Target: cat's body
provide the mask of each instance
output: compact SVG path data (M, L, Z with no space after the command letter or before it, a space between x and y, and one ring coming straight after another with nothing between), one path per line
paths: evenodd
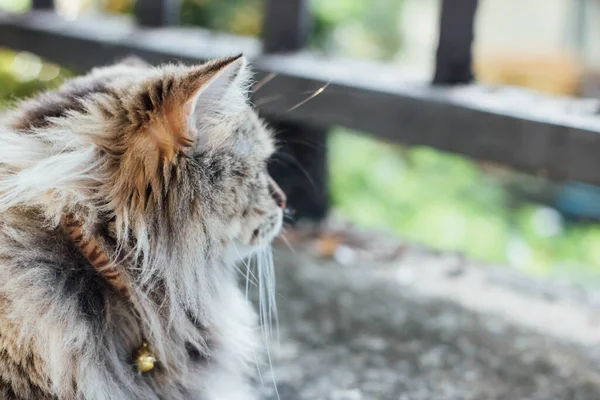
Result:
M239 288L233 263L241 257L265 248L280 229L284 197L266 173L266 161L273 151L272 138L246 102L246 68L244 58L231 58L195 67L169 66L158 69L129 63L100 69L65 84L62 88L19 105L0 122L0 399L146 399L253 400L257 398L251 383L261 354L256 314ZM154 369L144 373L136 370L133 353L147 341L158 360ZM84 246L90 247L93 256L114 268L126 290L120 290L90 260ZM74 241L64 228L67 217L78 221L82 235Z

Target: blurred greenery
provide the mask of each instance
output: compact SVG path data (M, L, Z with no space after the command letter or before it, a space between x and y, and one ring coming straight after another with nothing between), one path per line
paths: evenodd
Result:
M263 0L228 0L224 1L212 0L183 0L181 20L184 25L191 25L200 26L214 30L249 36L256 36L260 35L263 16L262 10L263 6Z
M430 148L416 147L408 149L376 141L366 136L343 129L336 129L330 137L331 176L333 203L338 212L361 225L386 229L399 234L406 239L428 245L438 249L462 252L473 258L494 263L507 263L540 276L557 276L588 284L600 284L600 225L593 223L576 223L567 221L553 208L516 197L509 185L522 179L519 174L502 170L498 173L487 172L477 163L460 156L443 153ZM542 179L528 177L524 179Z
M31 0L0 0L0 9L4 9L13 12L23 12L27 10L31 7Z
M50 63L44 63L37 56L27 53L22 53L16 54L12 51L0 49L0 107L5 107L10 105L17 99L28 96L41 90L49 88L57 87L70 73L64 69Z
M354 57L374 59L392 59L401 48L402 38L398 23L404 0L310 0L310 6L314 21L309 47L330 54L340 54ZM182 0L181 21L182 25L199 26L214 30L249 36L261 36L264 13L264 0ZM109 13L132 14L136 0L57 0L57 9L71 19L87 12L100 11ZM22 12L31 8L31 0L0 0L0 8L15 12Z
M328 53L338 53L355 57L386 59L392 58L401 46L401 37L397 22L401 13L402 0L312 0L310 4L314 19L314 23L310 46ZM210 29L251 36L260 36L262 32L264 0L183 0L182 24L202 26Z
M405 148L380 142L358 133L337 127L330 136L331 189L335 211L362 226L375 227L391 231L407 239L444 250L457 251L487 262L509 264L535 274L545 276L557 276L587 284L600 283L600 225L596 223L576 223L568 220L549 205L551 201L534 202L529 195L533 188L543 193L552 185L539 178L512 172L427 148ZM403 46L398 26L403 0L313 0L311 4L315 15L314 35L310 45L325 52L366 58L391 59ZM182 23L246 35L261 35L263 0L183 0ZM0 107L47 87L55 87L69 73L30 54L0 51ZM108 12L129 13L133 7L133 0L103 0L100 8ZM14 10L27 9L28 0L0 0L0 6Z

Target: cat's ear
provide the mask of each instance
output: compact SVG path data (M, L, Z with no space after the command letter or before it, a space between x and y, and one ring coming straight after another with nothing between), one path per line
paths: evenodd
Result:
M207 81L194 92L190 99L185 105L185 109L190 115L194 113L225 112L238 111L239 107L246 104L248 73L247 61L241 54L240 56L214 61L206 73L211 75ZM234 108L233 110L223 109L224 108Z
M175 75L167 74L152 85L142 95L138 103L143 108L153 110L154 117L149 120L147 126L148 136L163 158L170 159L176 154L195 144L197 139L199 123L203 116L210 115L225 109L240 108L246 101L247 62L243 56L214 60L200 66L178 71Z

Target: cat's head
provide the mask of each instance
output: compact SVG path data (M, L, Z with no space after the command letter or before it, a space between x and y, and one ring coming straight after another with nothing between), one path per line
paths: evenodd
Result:
M80 200L84 206L101 210L111 222L116 236L133 240L146 251L157 246L173 249L177 247L196 246L214 247L224 251L233 245L245 254L268 244L281 229L285 196L267 172L267 161L275 149L271 133L251 107L248 99L249 73L246 61L242 56L217 60L197 66L169 65L158 67L128 62L94 70L88 75L68 81L61 89L24 105L19 128L66 146L60 152L85 152L93 169L85 173L94 177L93 183L84 185L81 192L74 186L70 188L68 197L57 188L53 194L58 202L72 208ZM53 156L58 155L54 144Z

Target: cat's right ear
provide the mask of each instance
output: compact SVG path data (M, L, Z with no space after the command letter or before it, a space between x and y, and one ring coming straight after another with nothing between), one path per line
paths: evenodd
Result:
M146 142L150 145L147 149L157 149L161 159L169 161L178 153L194 145L198 141L199 127L203 118L220 113L221 115L241 111L247 100L247 62L242 56L212 61L200 66L177 70L173 75L164 76L147 84L135 99L134 118L139 119L144 126Z
M185 109L188 115L197 114L203 114L213 112L237 112L242 107L246 105L247 99L249 76L249 71L246 59L241 54L240 56L217 60L208 66L205 64L202 69L202 74L209 79L196 81L197 88L192 93L185 105ZM192 71L191 76L192 81L196 80Z

